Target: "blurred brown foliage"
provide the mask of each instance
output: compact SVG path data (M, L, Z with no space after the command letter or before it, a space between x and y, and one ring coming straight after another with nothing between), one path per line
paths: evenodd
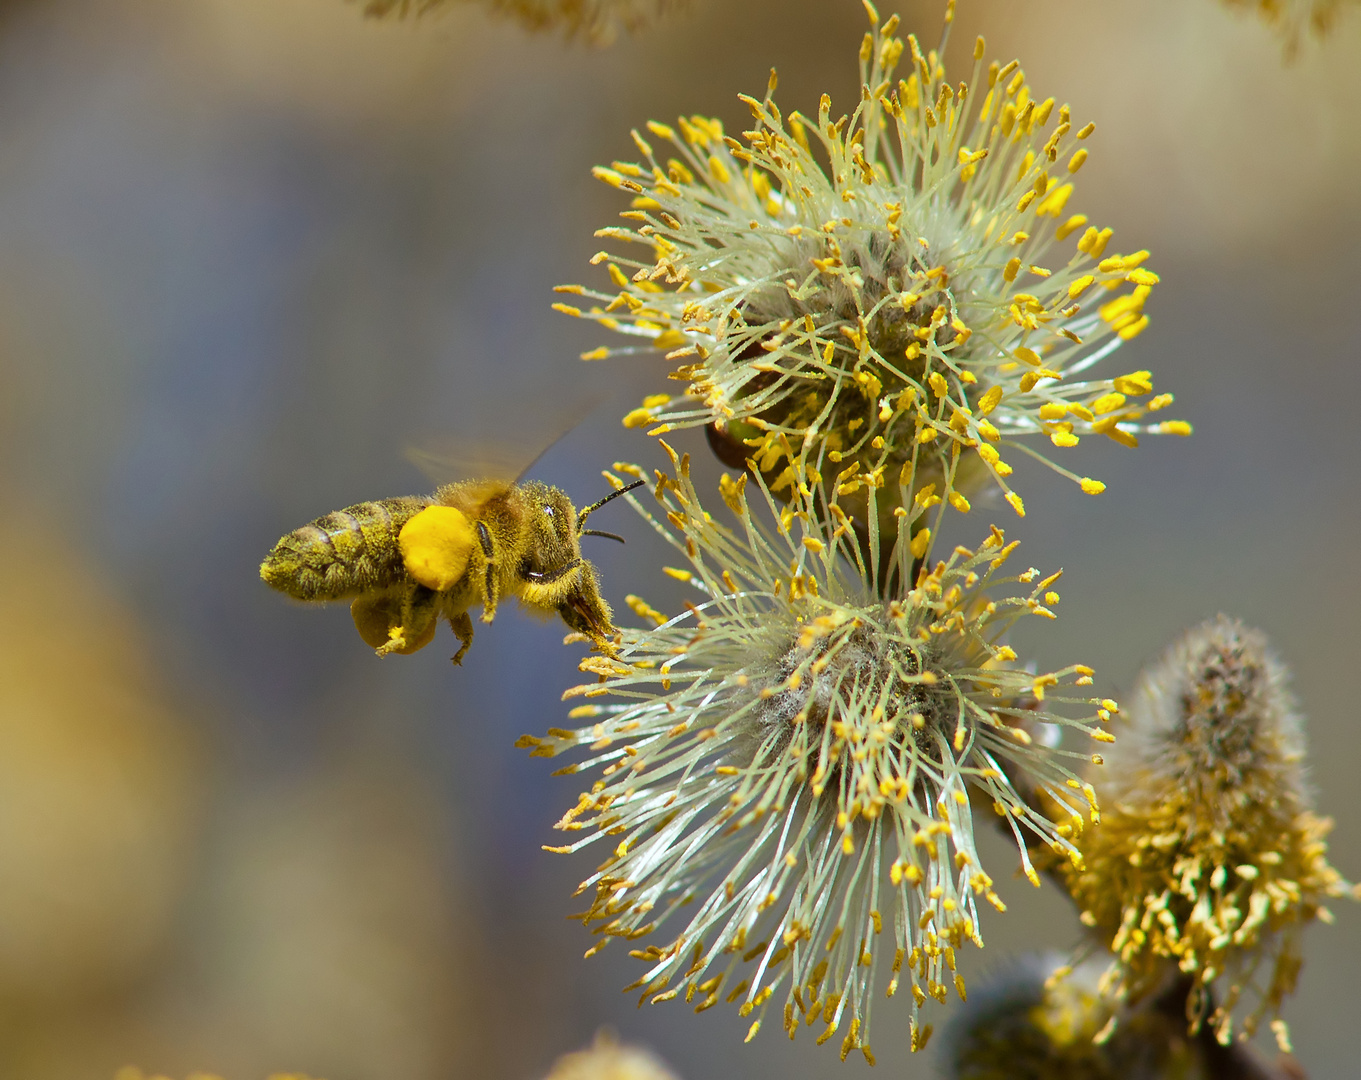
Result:
M86 1028L136 985L164 955L188 886L203 803L198 750L179 713L166 701L140 629L107 590L88 561L30 507L12 499L0 528L0 564L7 568L7 583L0 595L0 1020L4 1027L0 1058L6 1075L43 1075L32 1055L43 1056L42 1045L63 1028Z
M458 3L476 3L493 14L509 18L530 31L554 30L569 38L580 36L596 44L612 43L620 31L636 32L665 16L670 9L683 6L686 0L364 0L364 14L374 17L398 17L431 13Z

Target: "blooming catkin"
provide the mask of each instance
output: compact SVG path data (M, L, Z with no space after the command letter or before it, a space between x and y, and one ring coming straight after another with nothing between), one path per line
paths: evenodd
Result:
M1054 576L1001 574L1015 547L995 528L975 552L960 547L890 598L878 594L835 495L816 490L780 509L766 490L756 510L746 500L747 477L720 485L737 527L725 528L702 509L684 459L674 457L675 478L659 473L655 491L665 519L645 515L689 564L666 572L698 589L685 614L669 619L635 597L629 605L658 626L624 633L618 661L592 657L581 665L602 679L569 692L590 701L571 713L586 726L520 740L541 756L586 747L590 755L564 772L599 771L599 776L557 827L587 834L555 850L569 852L603 841L611 853L581 885L594 895L582 918L607 943L660 937L631 953L645 963L640 1002L683 998L701 1011L726 1000L754 1019L748 1039L778 992L786 1033L819 1023L819 1043L839 1033L842 1058L857 1048L872 1061L869 1033L874 992L910 991L912 1048L924 1045L931 1031L917 1016L927 998L966 993L955 951L967 942L980 946L979 901L1004 908L974 844L973 807L1001 816L1016 841L1026 874L1038 885L1025 843L1036 838L1071 858L1086 815L1096 816L1093 794L1064 763L1086 763L1092 755L1059 750L1044 735L1062 725L1108 742L1097 712L1115 704L1070 694L1091 682L1091 670L1078 665L1039 675L1019 667L1002 634L1024 615L1052 616ZM1018 772L1052 803L1058 821L1040 815L1012 786Z
M1140 430L1189 434L1185 422L1144 423L1141 418L1171 403L1171 394L1154 395L1149 371L1092 379L1088 371L1149 324L1143 307L1158 277L1144 266L1148 251L1109 251L1112 232L1067 209L1094 125L1076 126L1068 106L1035 97L1017 63L985 65L979 38L968 83L949 84L938 56L908 37L910 74L895 82L893 74L904 51L896 15L880 25L876 14L860 51L862 96L851 116L835 119L825 94L815 119L778 109L773 72L765 99L743 97L755 120L739 143L716 120L694 116L632 133L641 159L595 170L600 179L634 196L626 224L596 234L647 250L632 258L601 252L614 288L559 287L586 300L555 305L642 343L638 348L601 347L582 358L658 349L678 365L672 377L689 384L684 396L652 395L624 423L662 433L676 426L710 425L711 434L757 459L777 493L795 482L798 462L822 471L854 464L865 474L935 484L961 511L991 476L1018 514L1024 512L1004 450L1036 456L1095 495L1105 485L1062 468L1031 445L1037 437L1065 450L1090 433L1135 446ZM787 459L782 434L799 461Z
M1242 1020L1243 1035L1250 1035L1264 1016L1276 1018L1283 998L1292 992L1300 966L1299 931L1315 918L1331 919L1323 902L1351 890L1327 861L1324 838L1332 823L1312 813L1302 774L1304 745L1301 720L1286 686L1288 675L1260 633L1221 615L1190 631L1144 673L1098 786L1103 800L1103 822L1079 838L1086 868L1072 872L1070 884L1085 923L1095 928L1114 954L1104 988L1116 1000L1136 1002L1165 987L1178 969L1189 984L1188 1013L1194 1030L1208 1021L1222 1043L1231 1040L1235 1013L1245 1001L1254 1003ZM1283 1022L1275 1018L1272 1025L1283 1048L1289 1047Z

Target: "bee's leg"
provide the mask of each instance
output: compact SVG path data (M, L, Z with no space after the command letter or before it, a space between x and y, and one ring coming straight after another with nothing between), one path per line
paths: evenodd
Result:
M556 604L556 610L568 627L590 638L597 648L608 655L616 655L613 640L617 633L613 625L610 608L600 595L594 568L588 561L581 560L581 568L574 587Z
M467 612L463 611L456 614L446 614L447 621L460 641L460 647L452 658L452 662L456 665L461 665L464 656L470 647L474 636L474 629L472 621Z
M376 649L377 655L382 656L394 652L406 654L416 651L428 644L433 639L439 607L440 593L414 582L402 598L399 622L389 627L388 640Z
M489 623L493 621L499 599L497 589L497 559L491 532L483 521L477 521L476 528L478 539L484 559L484 609L481 617L482 621Z
M371 648L379 649L389 641L391 628L401 622L401 597L391 592L376 592L358 597L351 603L351 614L360 636Z

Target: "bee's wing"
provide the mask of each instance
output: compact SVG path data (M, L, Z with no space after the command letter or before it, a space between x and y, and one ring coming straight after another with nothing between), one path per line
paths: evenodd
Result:
M525 460L526 446L512 442L499 443L489 440L448 437L435 440L426 440L420 445L406 447L404 456L435 484L442 485L458 480L477 479L514 482L543 451L530 448L533 458Z
M405 456L436 484L471 479L516 482L569 432L581 424L599 403L599 399L591 399L564 407L549 407L546 403L537 409L516 408L495 433L465 431L424 440L406 449Z

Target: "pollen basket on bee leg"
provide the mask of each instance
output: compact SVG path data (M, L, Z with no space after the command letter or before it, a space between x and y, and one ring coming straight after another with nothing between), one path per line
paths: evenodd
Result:
M411 518L399 532L399 545L405 567L414 579L428 588L438 591L450 590L464 576L475 541L474 524L462 511L450 506L434 505L426 508Z
M402 596L394 594L381 594L372 596L362 596L354 600L351 606L352 619L362 639L372 648L406 655L420 650L433 641L438 622L432 617L409 639L402 618ZM394 639L400 639L401 644L393 644Z
M392 596L360 596L351 603L351 615L360 636L370 647L376 649L386 644L390 637L390 628L400 622L400 599Z

